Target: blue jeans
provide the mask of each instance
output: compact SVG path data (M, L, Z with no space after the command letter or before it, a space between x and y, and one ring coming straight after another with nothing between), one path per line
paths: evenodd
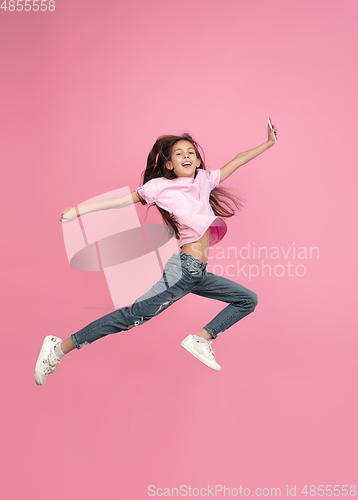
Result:
M108 335L133 328L147 322L168 308L177 301L189 293L225 302L229 304L208 323L203 328L211 334L214 340L219 333L223 332L254 310L258 302L256 294L243 286L224 277L206 271L207 264L180 250L179 254L175 253L169 258L164 267L163 274L159 281L152 286L150 290L136 300L132 305L118 309L94 321L79 331L71 335L72 340L77 350L83 346Z

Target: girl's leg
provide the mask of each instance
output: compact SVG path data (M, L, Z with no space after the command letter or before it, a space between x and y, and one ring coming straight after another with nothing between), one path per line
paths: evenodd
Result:
M66 354L71 351L75 349L75 346L73 342L71 337L68 338L61 341L61 349L64 354Z
M212 340L213 337L212 336L207 330L203 329L195 335L198 337L200 337L206 339L208 341Z
M255 293L241 285L221 276L210 273L205 271L202 280L193 288L191 293L229 303L229 305L225 308L196 335L189 335L182 341L181 345L193 355L205 364L216 371L220 371L221 367L216 361L214 352L211 346L212 340L216 338L219 332L224 331L254 310L257 304L257 296Z
M122 308L114 311L94 321L65 340L52 336L47 336L44 341L37 362L35 370L35 380L38 385L43 385L48 375L52 374L57 367L60 361L59 354L59 348L64 355L75 348L79 349L85 345L93 342L105 336L138 326L148 321L165 310L177 300L189 293L191 289L185 289L179 285L181 270L176 264L176 260L173 255L166 264L164 268L163 274L159 281L152 286L150 290L136 300L131 306Z
M214 340L219 333L228 329L244 317L253 312L258 302L257 294L241 285L233 281L221 276L212 273L206 272L206 277L190 292L204 297L219 300L230 304L214 317L203 329L209 333Z
M166 264L163 274L159 281L152 286L150 290L140 297L130 306L118 309L94 321L79 331L71 335L71 339L74 346L78 349L110 334L126 331L147 322L161 313L191 290L184 291L178 284L181 271L179 267L168 264ZM68 339L68 347L73 347Z

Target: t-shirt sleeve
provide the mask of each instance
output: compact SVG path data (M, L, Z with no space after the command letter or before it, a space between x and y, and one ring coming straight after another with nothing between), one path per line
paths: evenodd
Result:
M207 182L209 183L210 189L211 190L212 190L218 186L220 182L221 169L213 169L212 170L208 170L206 171L207 177Z
M151 179L146 183L142 186L141 186L134 190L136 191L139 197L141 202L143 205L155 202L157 200L158 190L157 179Z

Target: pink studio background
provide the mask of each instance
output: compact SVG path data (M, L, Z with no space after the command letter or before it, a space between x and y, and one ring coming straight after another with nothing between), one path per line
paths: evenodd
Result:
M3 243L1 247L2 361L2 499L145 499L150 484L158 488L223 486L234 488L279 488L286 498L286 485L297 487L297 498L307 498L299 492L306 485L357 485L357 349L356 288L357 277L356 184L357 75L355 26L358 12L357 1L205 1L97 2L61 0L53 12L1 12L2 216ZM229 187L246 200L244 211L227 221L228 232L220 248L251 246L319 248L319 257L291 263L305 265L305 276L230 277L258 293L259 303L254 313L220 335L214 346L222 371L217 374L194 359L179 344L186 335L199 331L225 304L190 295L146 325L108 337L64 358L58 371L40 388L34 384L34 367L44 336L50 333L64 338L113 309L103 273L75 271L67 262L59 216L64 208L118 188L139 186L149 150L159 135L189 131L204 149L207 168L220 168L237 154L267 141L267 115L278 128L278 144L234 173L221 186ZM208 269L237 259L220 259L212 247ZM136 204L140 220L144 223L146 208ZM287 264L283 257L268 264ZM155 219L152 207L145 223Z

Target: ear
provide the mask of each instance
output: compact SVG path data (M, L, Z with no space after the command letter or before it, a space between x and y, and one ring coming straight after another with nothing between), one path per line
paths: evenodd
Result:
M173 166L172 168L171 162L166 162L165 165L168 170L172 170Z

